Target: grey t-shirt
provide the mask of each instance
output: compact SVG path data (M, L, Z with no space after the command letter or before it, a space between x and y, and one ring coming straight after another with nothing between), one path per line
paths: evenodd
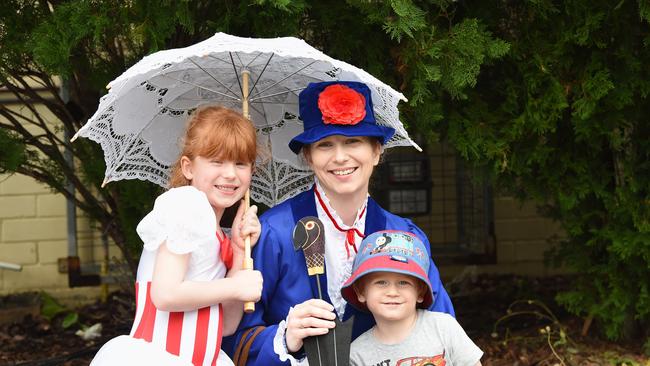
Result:
M361 335L351 344L350 366L409 366L417 364L427 366L431 365L440 366L473 366L479 361L483 353L466 334L456 319L446 313L418 310L416 323L412 332L402 343L389 345L383 344L376 339L373 334L374 327Z

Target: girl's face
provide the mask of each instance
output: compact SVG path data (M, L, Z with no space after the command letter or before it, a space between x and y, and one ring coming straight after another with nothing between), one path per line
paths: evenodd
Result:
M251 182L252 168L252 164L247 162L240 162L210 158L206 158L199 156L192 160L184 156L181 159L181 166L184 176L191 181L191 185L205 193L209 201L216 213L222 214L225 209L235 204L243 197Z
M375 141L368 137L348 137L340 135L333 135L322 139L310 145L305 152L306 159L329 198L334 198L344 196L365 196L368 192L369 181L374 168L379 162L381 148Z

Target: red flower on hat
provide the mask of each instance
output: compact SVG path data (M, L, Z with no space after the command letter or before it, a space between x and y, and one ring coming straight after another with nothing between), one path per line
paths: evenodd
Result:
M354 125L361 121L366 116L366 111L365 107L366 103L365 97L360 93L347 86L339 84L334 84L325 88L319 95L318 102L318 106L323 116L323 122L327 124Z

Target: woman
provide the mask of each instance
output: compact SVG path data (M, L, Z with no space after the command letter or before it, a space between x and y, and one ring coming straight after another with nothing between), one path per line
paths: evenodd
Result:
M254 254L256 269L263 273L264 283L261 300L256 305L255 312L245 315L236 334L225 342L237 365L273 365L306 363L303 348L303 338L324 334L334 327L335 317L345 320L355 315L352 339L374 326L374 320L370 314L358 312L346 304L340 293L341 286L350 275L353 260L363 235L386 229L402 230L414 233L425 241L427 249L426 235L409 220L392 214L382 209L368 194L369 181L374 167L379 163L382 147L394 134L394 129L378 125L375 120L369 88L361 82L314 82L301 92L299 98L300 115L304 123L304 132L293 139L289 145L293 152L302 154L315 175L315 187L274 207L261 216L262 232ZM317 216L324 224L326 276L320 276L324 301L316 298L314 290L315 279L308 276L303 252L293 250L292 232L297 220L307 216ZM437 269L432 262L428 275L434 291L434 302L429 309L454 314L452 304L441 283Z

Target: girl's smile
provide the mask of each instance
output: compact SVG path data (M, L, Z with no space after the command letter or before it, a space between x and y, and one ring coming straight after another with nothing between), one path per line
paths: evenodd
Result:
M210 158L210 159L199 156L192 160L183 156L182 165L183 173L187 179L191 181L191 185L205 193L217 216L220 218L226 208L231 206L241 199L250 185L252 172L252 164L248 163Z

